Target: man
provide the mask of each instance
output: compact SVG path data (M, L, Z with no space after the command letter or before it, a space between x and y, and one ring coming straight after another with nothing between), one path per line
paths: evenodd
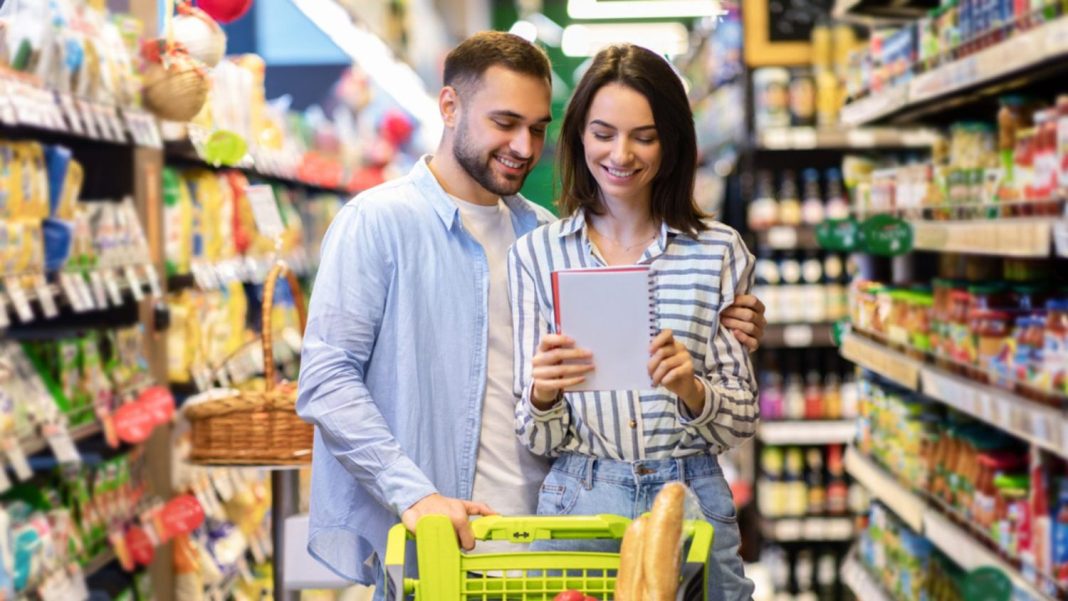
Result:
M421 159L408 175L362 193L342 209L325 236L304 342L297 411L316 426L311 498L310 553L342 577L364 583L374 582L388 531L399 517L411 531L423 514L449 515L464 549L474 547L468 516L493 513L532 514L548 464L522 447L514 433L513 346L506 268L507 250L515 239L554 217L517 194L541 154L550 117L550 65L543 51L515 35L484 31L463 42L447 56L439 105L445 130L435 155ZM764 325L762 303L744 296L721 317L752 350Z

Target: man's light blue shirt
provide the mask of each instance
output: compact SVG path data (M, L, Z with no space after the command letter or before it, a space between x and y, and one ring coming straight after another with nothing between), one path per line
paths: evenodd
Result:
M483 248L464 230L458 209L428 167L429 157L423 157L407 175L359 194L340 211L324 238L303 344L297 412L315 427L308 551L342 577L365 583L374 582L374 570L367 560L374 553L383 558L387 532L405 509L432 492L468 500L472 492L486 379L488 268ZM552 214L517 195L505 198L517 238L553 219Z

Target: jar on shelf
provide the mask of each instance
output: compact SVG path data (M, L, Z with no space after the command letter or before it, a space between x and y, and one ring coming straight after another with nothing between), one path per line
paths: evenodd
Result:
M970 316L970 327L975 338L976 354L976 377L982 381L988 381L988 375L994 372L994 365L1005 345L1007 339L1011 337L1013 324L1012 315L1006 311L987 309L972 309Z
M950 305L947 328L948 342L946 350L952 363L951 370L962 375L972 375L974 362L974 348L968 319L972 306L972 297L967 289L953 289L950 294Z
M880 308L884 310L884 318L885 334L889 342L904 349L908 347L909 341L908 323L910 291L901 289L887 290L880 302Z
M1037 313L1024 315L1017 318L1013 333L1015 344L1015 351L1013 363L1016 390L1017 394L1040 403L1052 403L1051 397L1036 386L1042 367L1041 353L1045 343L1045 316Z
M1043 359L1045 366L1045 370L1050 381L1050 390L1055 395L1060 395L1062 402L1068 394L1068 297L1047 300L1046 305L1047 314L1043 352Z
M909 315L907 322L910 346L920 357L932 353L932 312L934 300L932 293L928 291L912 291L910 296Z

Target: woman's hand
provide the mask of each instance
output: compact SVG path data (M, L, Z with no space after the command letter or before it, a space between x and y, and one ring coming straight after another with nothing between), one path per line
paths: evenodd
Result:
M758 298L752 295L738 295L732 305L723 310L720 317L720 324L731 330L736 338L753 353L758 349L767 322L764 316L765 306Z
M593 371L592 354L587 350L575 348L574 340L563 335L547 334L541 338L537 352L532 359L532 375L533 379L532 402L538 410L546 410L554 405L565 388L584 382L586 374Z
M648 370L654 386L663 386L682 399L694 415L699 414L704 407L704 388L694 375L692 358L684 345L674 339L672 331L668 329L660 332L653 340L650 346L651 359L648 364Z

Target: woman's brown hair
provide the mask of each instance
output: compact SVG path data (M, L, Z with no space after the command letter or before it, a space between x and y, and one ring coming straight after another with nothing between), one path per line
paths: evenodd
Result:
M656 220L694 236L708 227L702 222L703 214L694 203L693 192L697 162L697 147L693 116L685 90L679 77L665 59L651 51L631 44L609 46L598 53L576 88L564 116L559 142L558 152L562 191L558 204L563 216L571 215L582 209L598 214L602 212L600 190L585 161L583 135L590 106L596 93L607 84L617 83L633 89L644 96L651 107L662 153L660 168L652 183L651 215Z

